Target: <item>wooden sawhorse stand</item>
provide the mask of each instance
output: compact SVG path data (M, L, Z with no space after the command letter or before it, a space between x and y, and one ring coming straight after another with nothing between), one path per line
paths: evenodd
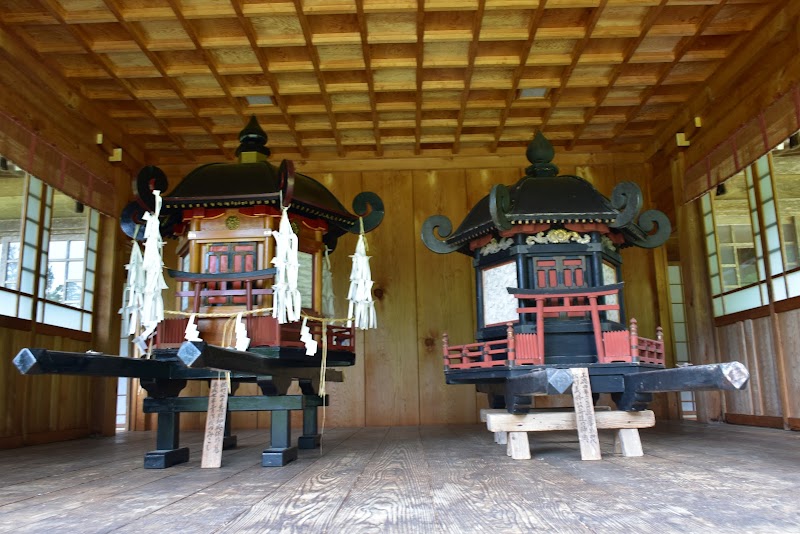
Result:
M510 414L505 410L482 410L481 418L486 421L488 430L495 434L495 442L507 445L507 454L514 459L531 459L528 432L563 430L577 430L579 439L582 460L600 460L601 456L597 429L616 429L615 451L625 456L642 456L643 452L638 429L652 427L655 423L654 413L649 410L634 412L595 410L592 397L587 368L572 368L571 372L573 376L572 392L574 401L574 411L556 411L536 412L520 415Z

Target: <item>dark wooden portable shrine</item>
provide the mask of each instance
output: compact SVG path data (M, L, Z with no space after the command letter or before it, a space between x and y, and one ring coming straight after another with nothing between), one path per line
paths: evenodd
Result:
M13 362L23 374L48 373L138 377L149 395L144 401L144 413L158 413L157 449L145 455L145 467L162 468L189 460L188 449L179 447L179 413L207 410L207 397L178 397L188 380L209 380L220 376L219 370L230 371L233 391L243 382L257 382L263 395L228 398L228 411L271 411L271 447L263 452L262 465L282 465L296 458L298 449L291 445L289 410L303 410L303 435L299 440L300 449L318 447L317 407L328 401L318 396L322 355L322 335L327 336L327 366L334 367L353 365L355 357L355 336L351 327L308 322L319 349L310 356L300 338L300 322L281 324L269 313L246 314L247 331L251 341L247 352L222 347L226 320L240 312L250 312L271 307L275 269L270 267L275 248L270 233L278 229L282 206L288 208L288 216L298 240L299 263L298 284L304 313L313 317L322 317L322 270L324 249L334 250L338 238L346 232L369 232L379 225L383 217L383 204L377 195L363 191L352 201L355 214L348 211L326 187L310 177L295 172L292 161L285 160L277 167L268 162L267 136L254 117L241 132L237 163L215 163L201 166L187 175L163 200L160 222L161 235L177 239L179 266L167 272L175 281L178 316L169 316L158 325L149 359L59 352L40 349L22 349ZM122 231L138 241L144 238L144 214L155 209L155 190L167 191L167 178L158 167L146 167L139 173L136 183L138 198L126 206L121 217ZM203 342L183 341L189 313L218 315L197 321ZM302 395L286 395L292 380L299 380ZM227 418L225 447L236 446ZM327 380L341 381L341 371L327 370Z
M562 371L570 367L588 367L593 393L610 392L620 410L645 409L654 392L692 389L744 387L749 374L738 362L687 369L665 370L663 335L659 326L654 340L639 336L635 319L626 320L622 298L621 249L632 246L651 248L663 245L672 230L668 218L658 210L641 212L642 192L634 182L618 183L609 200L579 176L558 176L558 169L552 162L555 150L539 131L526 150L531 166L514 186L496 185L478 202L453 233L450 220L440 214L429 217L422 226L422 240L430 250L442 254L457 252L472 256L476 277L477 313L476 343L451 346L446 333L443 340L444 371L447 383L474 383L489 394L493 407L506 406L510 412L524 413L533 405L533 395L563 393L571 387L571 374Z

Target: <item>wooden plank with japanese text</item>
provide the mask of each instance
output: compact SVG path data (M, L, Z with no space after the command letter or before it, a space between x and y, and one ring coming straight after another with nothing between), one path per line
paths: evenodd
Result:
M584 368L572 368L573 382L572 391L582 460L601 460L600 448L588 369Z
M209 391L205 432L201 464L201 468L217 468L221 467L221 461L227 406L228 392L227 381L223 379L211 380Z

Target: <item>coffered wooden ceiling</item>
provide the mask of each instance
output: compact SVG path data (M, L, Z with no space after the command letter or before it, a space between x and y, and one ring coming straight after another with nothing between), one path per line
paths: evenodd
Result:
M788 0L105 0L3 0L0 4L0 22L50 68L117 122L153 164L219 160L234 153L240 128L254 112L269 135L269 146L277 156L314 159L350 155L481 154L519 150L539 128L558 146L580 150L641 151L725 62L730 61L755 27Z

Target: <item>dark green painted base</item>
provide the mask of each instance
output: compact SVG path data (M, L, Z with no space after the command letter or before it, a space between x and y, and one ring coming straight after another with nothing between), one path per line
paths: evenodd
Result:
M223 439L223 450L227 450L234 449L237 447L237 436L225 436Z
M276 449L267 449L262 452L262 466L267 467L277 467L285 465L290 462L296 460L298 456L298 451L297 447L288 447L290 448Z
M189 462L189 447L182 447L182 448L163 450L155 450L146 453L144 459L144 469L163 469L181 463Z
M321 434L316 434L314 435L306 435L298 437L298 448L303 450L308 449L314 449L319 447L321 442Z

